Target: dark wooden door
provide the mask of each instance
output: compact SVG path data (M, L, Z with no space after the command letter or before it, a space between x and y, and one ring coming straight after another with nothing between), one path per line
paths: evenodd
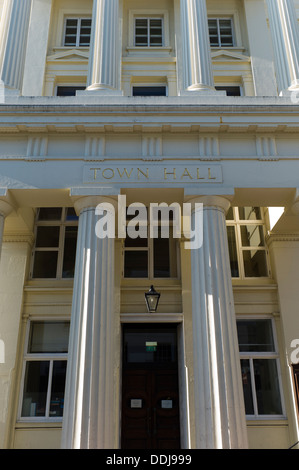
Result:
M179 395L178 390L178 375L177 370L155 370L142 369L138 370L124 370L123 375L122 432L122 449L180 449L180 444Z
M179 398L178 379L177 338L177 326L166 324L134 324L123 326L123 367L122 390L122 428L121 433L123 449L180 449L180 442Z

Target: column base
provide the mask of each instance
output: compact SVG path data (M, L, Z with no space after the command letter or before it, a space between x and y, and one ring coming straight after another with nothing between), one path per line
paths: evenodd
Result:
M3 84L3 82L0 82L0 103L4 104L7 98L15 98L20 96L20 91L14 88L9 87Z
M279 94L280 97L289 97L292 103L295 104L299 104L299 83L297 84L292 84L288 89L282 90Z
M86 90L79 90L76 92L76 96L104 96L108 95L117 96L123 96L123 94L122 90L120 90L110 87L106 85L93 84L85 89Z
M217 90L213 87L205 85L199 84L194 84L185 89L180 91L180 96L190 96L192 95L203 96L207 95L212 96L226 96L226 92L221 90Z

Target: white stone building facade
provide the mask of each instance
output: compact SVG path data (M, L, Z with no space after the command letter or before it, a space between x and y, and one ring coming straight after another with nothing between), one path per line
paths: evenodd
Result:
M299 343L299 136L299 1L293 0L41 0L1 0L0 5L0 245L0 448L185 449L283 448L298 447ZM151 236L148 208L162 203L180 208L181 233L175 237L175 219L171 219L169 236ZM105 216L115 221L116 237L104 237L98 205L106 204ZM152 284L161 297L156 311L148 312L144 296ZM142 209L146 211L142 237L130 238L125 228L135 226ZM187 248L193 227L203 235L200 247ZM126 206L132 211L122 218ZM183 211L190 206L190 217ZM139 202L139 212L132 209Z

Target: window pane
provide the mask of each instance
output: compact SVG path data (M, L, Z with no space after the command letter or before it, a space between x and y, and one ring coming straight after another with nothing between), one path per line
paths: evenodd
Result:
M125 247L131 247L131 248L135 247L135 248L139 247L139 248L148 246L148 239L146 238L137 237L136 239L130 238L132 237L127 236L125 240Z
M244 269L246 277L267 277L268 275L266 256L266 252L263 250L243 250Z
M52 221L61 220L62 213L62 209L60 208L40 208L39 211L38 220L41 221Z
M49 361L33 361L31 362L27 362L26 367L24 387L24 391L22 411L21 415L24 417L34 417L45 416L46 412L46 406L47 392L49 373Z
M282 410L280 396L278 374L277 367L277 363L275 359L254 359L254 368L256 392L258 407L258 414L263 414L267 415L276 414L282 414Z
M240 352L274 352L275 350L274 340L273 336L271 320L264 319L266 320L238 320L237 323L238 336L239 348Z
M65 384L67 361L55 361L53 364L53 369L52 384L51 395L49 417L61 417L63 414L64 398Z
M124 276L130 278L148 278L148 251L125 251L125 259Z
M68 353L69 329L69 322L32 322L31 325L30 337L28 349L29 353Z
M235 231L235 227L231 226L227 226L228 243L230 262L231 269L231 273L232 277L239 277L239 271L237 253L237 249Z
M234 216L233 209L231 206L227 212L226 216L226 220L234 220ZM220 88L219 86L218 88Z
M259 247L265 245L264 240L264 236L263 227L260 225L241 225L240 230L241 228L241 236L242 246L255 246L255 247L259 246Z
M135 45L138 46L147 46L148 44L148 40L147 36L136 36L136 38Z
M154 277L166 278L170 277L170 263L169 242L169 238L155 238L154 241Z
M242 220L261 220L261 211L259 207L240 207L238 208L239 212L239 219Z
M147 27L148 21L146 18L140 18L135 20L136 22L136 28L138 28L142 27L146 29L147 31Z
M36 251L35 254L34 261L33 274L33 278L56 278L57 274L57 267L58 251Z
M144 364L159 363L163 363L176 364L177 360L177 332L175 327L159 325L157 326L147 327L145 332L144 327L126 326L124 330L124 361L125 365L140 363Z
M248 359L244 360L241 360L241 369L242 377L243 389L245 405L245 410L247 415L251 415L254 414L253 400L252 393L252 387L250 369L250 363Z
M210 42L211 46L219 46L218 30L217 21L216 19L209 19L208 22L209 32Z
M78 221L79 218L76 213L74 208L68 208L66 214L66 221Z
M82 19L81 21L80 40L80 46L88 46L90 45L91 27L91 19Z
M60 226L40 226L37 228L36 243L36 247L40 248L42 247L53 248L58 247L59 243Z
M76 45L77 30L78 24L78 19L67 19L66 22L65 39L64 44L67 45Z
M166 96L166 87L164 86L135 86L137 87L133 87L133 96Z
M63 267L62 278L73 278L75 269L76 250L77 242L77 235L78 227L66 227L65 230L64 259L63 257Z

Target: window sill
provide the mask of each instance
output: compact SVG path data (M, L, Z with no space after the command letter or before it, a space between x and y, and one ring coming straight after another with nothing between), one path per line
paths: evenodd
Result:
M72 279L63 279L59 280L51 279L34 279L27 282L24 288L25 291L31 291L43 289L50 290L62 289L66 289L68 290L73 288L73 284L74 280Z
M51 50L55 53L61 51L67 51L77 49L75 50L89 51L90 47L91 46L56 46Z
M281 425L286 426L288 425L288 421L286 417L282 415L283 416L279 417L276 415L271 418L271 416L267 416L266 418L262 416L260 417L254 417L246 416L246 421L248 426L283 426Z
M41 420L37 421L32 419L33 420L25 420L25 418L23 422L23 420L18 420L15 425L15 429L21 429L42 428L62 428L62 419L54 421L45 420Z
M165 46L161 47L140 47L130 46L126 48L127 53L127 57L144 57L145 55L151 57L171 57L172 48L170 46L166 47Z

